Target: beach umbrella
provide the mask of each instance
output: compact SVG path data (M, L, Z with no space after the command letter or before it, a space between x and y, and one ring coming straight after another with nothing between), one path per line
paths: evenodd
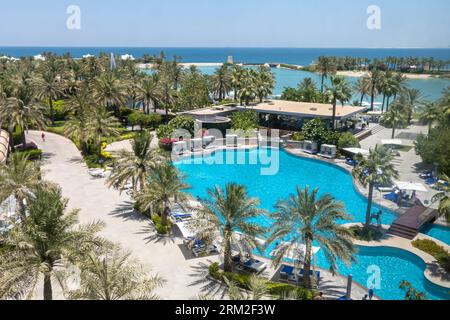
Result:
M428 191L421 183L417 183L400 181L394 181L394 184L401 190L407 191L411 191L428 192Z

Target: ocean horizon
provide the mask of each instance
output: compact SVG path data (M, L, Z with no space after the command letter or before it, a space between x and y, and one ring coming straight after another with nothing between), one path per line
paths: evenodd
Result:
M40 54L44 52L52 52L59 55L68 53L75 58L80 58L84 55L89 54L98 56L101 53L128 54L132 55L136 58L141 58L144 54L157 55L163 50L168 59L172 59L174 55L178 57L184 62L201 63L199 62L213 63L226 62L228 56L232 56L235 62L240 63L259 63L274 62L301 65L305 66L310 64L320 56L339 56L362 57L371 59L380 58L384 58L389 56L404 57L433 58L439 60L450 60L450 48L308 48L286 47L127 47L105 46L98 47L80 46L0 46L0 55L5 55L18 58L32 56Z

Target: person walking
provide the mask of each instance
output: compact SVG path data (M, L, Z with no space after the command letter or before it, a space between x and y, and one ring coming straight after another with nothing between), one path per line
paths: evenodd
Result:
M42 141L45 142L45 134L43 131L41 134Z

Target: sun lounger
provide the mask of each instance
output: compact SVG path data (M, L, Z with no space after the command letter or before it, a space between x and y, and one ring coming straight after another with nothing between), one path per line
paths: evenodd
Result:
M95 169L89 169L88 172L91 176L96 178L100 178L104 177L105 173L105 170L97 168L93 168Z
M433 185L437 183L438 181L438 179L436 178L431 177L431 178L426 179L425 182L428 185Z
M316 276L316 280L319 281L321 276L320 271L317 271L315 272ZM303 277L304 275L304 269L301 269L299 272L299 276ZM312 276L313 276L314 272L313 270L310 270L309 275Z
M248 260L244 262L241 266L250 271L258 274L263 272L267 267L267 264L258 260L248 259Z
M383 196L384 199L389 200L393 202L397 202L398 198L398 194L394 192L392 192Z
M218 253L218 250L216 246L214 245L204 245L206 246L195 247L191 248L193 253L196 257L204 255L208 255L214 253Z
M353 159L349 158L346 159L346 164L347 164L354 167L359 163Z
M433 178L433 173L431 171L427 171L425 172L420 174L419 177L422 179L428 179Z

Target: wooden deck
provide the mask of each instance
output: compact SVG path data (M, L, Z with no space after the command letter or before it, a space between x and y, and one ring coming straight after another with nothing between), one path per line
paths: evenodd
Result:
M410 209L403 214L392 224L389 230L390 233L408 239L412 239L419 233L421 229L425 224L430 222L437 218L437 212L435 209L422 206L415 206Z

